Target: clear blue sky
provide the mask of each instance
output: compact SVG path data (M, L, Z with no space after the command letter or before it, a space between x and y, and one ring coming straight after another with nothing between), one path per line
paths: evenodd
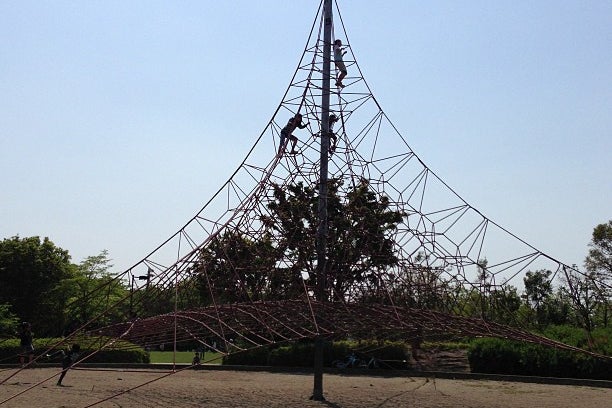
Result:
M267 123L279 103L297 65L318 6L318 1L41 1L7 0L0 2L0 237L44 235L71 253L75 263L106 248L118 271L137 261L183 225L235 170ZM354 54L377 100L413 149L430 168L475 208L530 244L568 264L582 264L593 227L612 218L612 2L606 1L351 1L342 0L340 6Z

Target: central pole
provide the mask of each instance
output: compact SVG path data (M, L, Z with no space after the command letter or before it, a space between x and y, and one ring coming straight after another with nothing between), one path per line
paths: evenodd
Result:
M318 216L319 221L316 240L317 262L317 283L316 298L319 303L327 301L326 276L328 216L327 212L328 178L329 124L331 53L331 46L332 40L331 36L333 24L332 0L324 0L323 14L324 24L322 90L321 113L322 111L321 124L320 165ZM314 387L311 399L319 401L325 400L323 393L323 353L324 339L319 332L315 340L314 371Z

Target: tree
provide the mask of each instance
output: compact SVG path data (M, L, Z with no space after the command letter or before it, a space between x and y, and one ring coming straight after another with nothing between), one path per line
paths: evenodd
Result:
M525 293L528 300L534 308L538 309L541 308L544 302L552 293L552 284L550 279L551 271L549 270L538 270L534 272L528 271L523 279L525 288Z
M517 314L521 305L521 299L516 288L509 285L496 288L495 290L490 291L489 296L490 308L488 313L490 320L503 324L509 324L507 325L517 324Z
M568 325L576 322L576 312L572 306L572 300L568 295L568 291L563 287L558 287L554 293L546 299L545 303L546 315L546 325Z
M79 265L73 265L74 271L72 276L59 282L52 292L51 300L48 305L49 309L55 308L58 314L64 315L64 329L70 330L88 322L94 317L98 326L127 317L128 301L128 290L126 283L116 278L110 270L113 266L106 250L102 250L100 254L86 257ZM123 303L124 308L111 307Z
M608 223L600 224L595 227L592 234L592 238L589 244L590 249L585 261L585 265L588 271L598 272L607 279L612 279L612 219Z
M274 269L276 260L274 255L275 251L268 238L262 238L258 240L249 239L236 232L231 231L217 237L206 247L200 252L197 264L189 271L196 276L196 283L202 305L210 305L214 302L225 303L240 302L250 300L263 300L269 292L271 281L268 276Z
M595 313L598 307L598 301L600 297L600 292L592 273L581 273L575 264L570 268L564 268L561 280L564 284L562 288L564 295L570 299L575 310L578 320L577 324L581 326L589 333L595 328Z
M344 299L355 286L363 285L369 290L377 290L380 284L378 271L397 265L399 260L395 253L395 245L394 234L405 215L402 211L393 209L387 197L372 190L367 180L362 180L359 184L349 189L343 201L338 194L339 182L334 180L328 191L334 195L327 201L332 204L328 209L329 222L328 239L328 275L331 279L329 283L337 299Z
M20 238L17 236L0 241L0 304L10 304L14 313L23 321L31 322L37 335L55 334L58 326L60 317L47 313L47 298L58 283L62 280L73 276L74 270L70 262L70 256L67 251L58 247L46 237L42 240L38 237Z
M477 296L479 300L480 306L480 314L483 319L489 319L488 313L490 297L490 293L493 286L492 279L492 275L487 268L488 264L488 260L485 258L477 260L476 264L477 273L478 279L478 291Z
M600 307L603 325L607 327L609 318L609 313L611 306L612 291L610 283L612 280L612 219L608 223L600 224L595 227L592 234L592 239L589 245L590 249L585 260L585 266L587 270L598 283L596 290L598 299L600 303Z
M521 303L521 299L516 288L510 285L499 285L495 283L495 275L491 273L488 267L488 259L482 258L475 262L477 282L468 286L457 281L456 286L453 290L453 301L454 305L452 309L454 313L462 316L479 317L486 320L504 324L520 324L518 320Z
M553 273L549 270L537 270L536 272L528 271L524 278L525 296L528 302L533 308L535 311L536 317L536 321L539 326L543 326L547 324L547 315L546 304L552 295L553 289L550 277Z
M364 300L378 301L384 304L392 304L415 308L447 312L452 309L453 297L458 289L454 283L442 278L443 274L447 272L444 268L431 266L429 262L429 256L422 252L418 252L411 261L399 264L391 274L385 274L385 290L380 293L374 293Z
M317 211L318 201L315 188L306 186L301 182L284 187L273 185L273 199L267 206L272 215L262 217L262 222L271 237L276 240L275 245L278 251L276 255L281 263L289 265L290 273L300 277L302 272L310 272L314 270L314 263L316 256L315 238L317 226ZM328 206L337 205L336 192L330 188Z
M10 305L6 305L0 304L0 339L7 337L12 337L17 330L18 326L19 320L15 314L10 311Z
M368 291L380 284L376 271L398 264L398 259L395 253L393 235L404 216L402 212L392 208L388 198L373 191L365 179L341 193L342 184L340 180L330 179L328 185L327 280L326 285L336 299L344 299L348 297L361 298ZM293 267L292 276L300 276L305 272L309 273L308 283L312 288L317 286L317 275L312 273L316 259L315 240L318 225L317 214L318 204L315 187L306 187L301 183L285 187L274 186L274 200L267 205L273 214L262 218L264 225L270 229L272 235L279 236L278 247L281 258Z

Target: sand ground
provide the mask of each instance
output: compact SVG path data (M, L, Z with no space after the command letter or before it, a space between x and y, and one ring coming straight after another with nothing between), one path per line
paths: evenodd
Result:
M0 371L0 408L32 408L120 407L124 408L163 407L181 408L202 407L219 408L224 407L257 408L261 407L304 408L389 408L396 407L451 408L517 407L560 408L570 407L593 408L612 407L612 389L581 386L530 384L511 382L414 378L396 377L392 378L336 375L324 375L324 388L325 402L309 401L313 386L313 374L193 370L182 371L160 379L166 372L127 370L73 370L68 372L63 387L56 386L58 368L36 368L21 371L9 379L16 369ZM112 399L107 398L120 393Z

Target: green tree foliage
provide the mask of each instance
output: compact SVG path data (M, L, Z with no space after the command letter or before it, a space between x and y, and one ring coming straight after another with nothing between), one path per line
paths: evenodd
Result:
M273 201L268 204L268 208L271 212L271 216L263 216L262 221L272 237L277 237L276 246L279 258L286 260L285 265L289 265L290 274L301 277L301 271L314 271L314 263L316 256L315 238L317 226L317 215L318 201L315 188L311 187L305 187L302 182L292 185L286 186L286 190L277 185L273 186ZM338 205L337 190L333 188L335 184L331 183L328 201L329 208Z
M398 260L394 248L394 233L405 216L403 212L391 208L390 202L386 196L380 196L372 190L365 180L348 191L345 202L339 199L337 182L333 182L330 189L332 200L328 199L328 203L332 204L328 210L329 223L328 238L328 275L332 279L331 283L335 296L343 299L354 285L368 280L368 287L376 286L378 274L371 273L397 264Z
M393 304L414 308L426 309L442 311L448 311L452 310L452 299L456 298L457 293L461 290L449 282L441 279L442 269L419 264L423 259L420 254L415 257L416 265L410 265L397 273L401 273L401 279L397 279L393 278L388 282L387 289ZM385 298L377 300L385 302Z
M126 298L128 292L123 283L114 277L109 270L112 266L106 250L95 256L88 257L78 265L71 264L69 252L56 246L47 238L31 237L27 238L13 237L0 242L0 304L7 304L11 306L11 312L21 320L31 322L36 336L57 336L68 332L95 317L98 325L123 317L127 311L115 308L111 311L109 307L121 299ZM9 319L14 315L8 314Z
M516 288L512 286L504 286L490 292L489 295L489 307L487 314L488 319L503 324L514 325L518 323L517 318L517 313L521 304L521 299Z
M488 269L488 262L486 258L481 258L475 264L478 278L476 284L466 285L457 282L452 286L445 284L447 289L440 295L448 298L445 302L450 306L446 309L436 309L462 316L479 318L504 324L513 325L522 324L518 318L520 308L522 303L516 287L509 285L497 285L494 281L494 277Z
M525 292L527 299L536 309L541 308L544 303L552 294L552 284L550 279L551 271L547 270L539 270L534 272L528 271L523 279L525 287Z
M446 279L442 276L451 269L445 270L444 268L431 266L429 256L423 252L418 252L409 263L403 263L395 269L393 274L388 274L385 288L387 292L377 297L375 292L368 298L385 303L389 300L393 305L432 310L463 315L472 315L465 313L465 304L462 302L468 298L468 291L456 281Z
M305 188L301 183L287 187L289 194L278 187L274 189L274 201L269 204L269 210L273 215L260 217L264 227L264 232L256 237L250 237L237 231L227 231L213 238L207 246L200 251L197 261L189 271L195 277L189 281L196 287L197 297L194 301L193 291L189 291L189 299L185 297L178 302L206 306L214 303L227 303L247 301L293 299L304 293L302 271L311 269L312 263L311 252L315 251L312 230L316 201L313 190Z
M580 272L576 266L564 270L561 279L563 296L570 299L575 313L576 323L590 332L599 326L607 327L609 323L609 317L612 305L612 220L607 223L597 225L593 231L588 254L585 259L586 273Z
M10 311L10 305L0 304L0 338L11 337L17 332L19 320L15 314Z
M553 293L553 289L551 279L552 272L548 270L538 270L536 271L528 271L523 279L525 290L525 296L528 302L535 312L535 320L539 326L544 326L548 324L547 315L547 310L546 306Z
M579 272L576 266L570 269L566 269L561 279L563 285L561 289L565 297L571 300L572 305L575 311L576 320L576 324L590 332L596 327L596 312L601 306L601 290L597 283L593 273L586 273Z
M284 285L283 290L275 286L275 290L284 291L292 283L279 278L274 281L266 279L267 274L275 269L275 251L269 239L264 237L258 240L248 239L235 232L227 232L211 242L208 246L201 251L198 262L192 271L198 274L196 278L201 304L208 305L214 301L222 303L228 303L252 300L263 300L272 289L273 285Z
M14 313L22 320L32 322L36 335L44 335L56 333L61 324L61 320L55 315L48 312L48 299L51 293L62 280L70 278L75 274L70 262L70 257L67 251L58 247L46 237L42 241L39 237L21 238L16 236L0 242L0 304L10 304Z
M587 271L591 274L592 278L598 282L597 293L600 314L603 326L608 326L610 312L612 308L612 219L608 223L600 224L595 227L592 234L592 239L589 245L590 249L585 260L585 264Z
M547 299L546 303L547 321L549 325L563 325L571 323L571 322L575 315L572 309L571 299L567 295L563 288L558 288L554 294Z
M125 283L117 279L109 270L113 266L108 256L108 251L104 250L97 255L87 257L79 264L74 266L74 273L72 277L60 281L52 293L53 301L49 304L49 308L56 308L58 313L64 316L64 323L67 330L73 329L95 318L95 325L103 325L124 318L127 314L127 298L128 290ZM120 302L124 303L122 308L110 307Z
M397 264L398 260L394 251L393 234L405 215L400 211L393 209L387 197L381 196L372 190L366 180L341 192L343 185L339 180L330 180L328 186L327 280L326 284L336 298L345 298L349 296L363 296L363 292L356 295L350 292L367 281L369 288L378 283L373 272ZM274 187L274 201L268 205L273 215L264 218L263 222L273 233L282 235L278 248L285 258L292 261L287 263L293 266L292 276L313 271L316 258L315 241L318 225L317 221L318 203L315 186L307 187L300 183L283 188L279 186ZM308 284L314 287L317 283L315 274L309 273Z
M452 305L449 309L450 313L462 316L480 318L487 320L509 325L520 325L521 321L518 317L520 313L521 301L517 288L509 285L490 287L488 291L483 291L476 288L467 289L461 286L457 286L452 293L452 299L449 299L449 304Z
M601 273L601 275L607 279L612 279L612 219L608 223L600 224L595 227L592 234L592 239L589 245L590 249L585 261L585 265L589 271L593 271Z

